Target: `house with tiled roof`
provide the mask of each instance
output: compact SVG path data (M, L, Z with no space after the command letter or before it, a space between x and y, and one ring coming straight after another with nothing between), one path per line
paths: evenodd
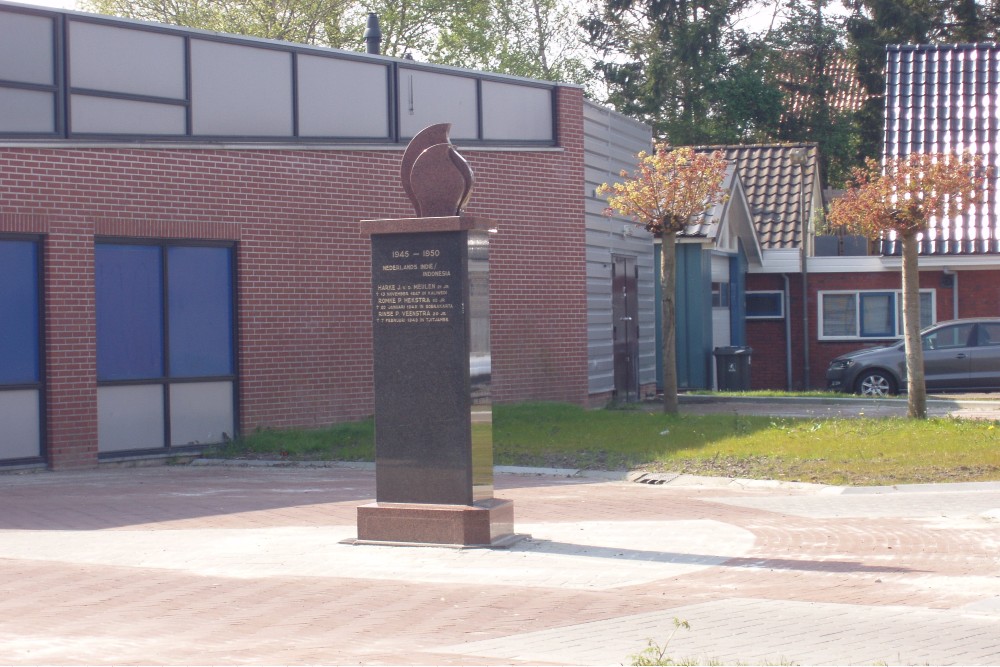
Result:
M618 131L616 142L602 151L592 139L586 156L592 208L588 208L588 268L592 404L599 398L626 400L655 393L662 378L662 295L660 278L661 242L636 221L606 214L608 202L592 194L599 183L620 179L620 172L634 169L636 151L624 153L626 139L632 148L641 135ZM678 316L675 323L678 386L683 390L714 387L713 352L715 348L746 344L743 310L746 268L761 264L761 252L745 190L736 166L729 165L722 185L728 196L677 234L676 263L677 283L676 304ZM599 137L604 122L621 123L622 118L607 118L608 113L585 106L588 136ZM605 302L606 282L612 279L612 303ZM610 337L613 347L603 350Z
M677 236L677 314L676 331L678 385L680 389L742 388L748 376L753 386L781 388L793 384L788 372L805 356L806 311L802 307L808 257L814 253L812 221L821 217L824 203L820 180L818 147L814 144L790 144L698 146L697 151L721 151L729 163L725 181L726 201L714 207ZM736 348L751 348L750 372L732 377L719 373L719 362ZM661 368L658 339L657 378ZM656 299L661 298L656 278ZM662 328L657 315L657 332ZM653 266L658 275L659 260Z
M803 237L810 238L804 222L823 206L819 175L818 149L815 144L790 143L786 144L721 146L727 159L739 172L745 187L758 237L764 251L785 251L800 249Z
M749 268L746 283L747 344L753 348L753 388L824 388L828 361L846 351L894 342L902 336L899 246L891 236L873 243L859 237L819 234L824 200L817 184L809 182L812 167L800 178L789 164L791 148L734 147L726 151L736 163L745 184L762 250L761 266ZM1000 315L1000 231L997 166L1000 162L997 120L1000 116L1000 45L951 46L895 46L887 48L885 155L900 156L915 152L951 152L965 149L984 156L995 172L987 187L986 202L973 213L935 221L920 243L921 324L962 317ZM810 203L798 209L793 200L798 196Z
M735 219L726 222L730 244L708 244L712 236L702 231L707 225L703 222L678 237L678 378L680 387L691 389L726 385L727 379L718 374L719 347L751 347L752 351L750 379L754 386L783 387L789 383L786 370L792 367L788 360L803 355L802 268L813 248L813 233L809 223L823 212L823 194L820 185L818 150L815 144L794 144L698 146L698 150L721 150L729 162L730 176L726 183L730 206L746 212L745 225ZM699 238L706 249L699 254L692 252L692 239ZM709 211L705 220L721 220L722 210ZM710 278L699 268L708 264ZM778 366L770 360L772 356L781 358Z
M902 336L899 248L891 236L876 242L857 236L823 233L823 217L828 195L821 188L818 147L814 144L703 146L699 150L722 150L731 164L726 183L729 201L704 215L678 236L676 329L679 388L688 389L718 387L718 348L739 346L751 348L749 380L750 388L825 388L825 370L834 357L860 347L889 344ZM984 205L972 215L936 221L921 243L920 276L922 324L961 317L1000 315L1000 148L1000 96L1000 46L994 45L888 47L885 154L902 156L912 152L968 150L984 155L995 170ZM860 103L848 88L838 104L847 107ZM645 242L645 232L637 229L628 233ZM655 279L655 303L659 301L659 279ZM654 258L653 271L658 274L659 260Z

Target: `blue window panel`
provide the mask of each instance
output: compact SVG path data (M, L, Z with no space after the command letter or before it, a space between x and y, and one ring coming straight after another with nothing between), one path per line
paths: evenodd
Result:
M37 243L30 241L0 241L0 384L30 384L39 382L39 337L38 250Z
M784 296L782 292L770 291L764 292L745 292L745 301L746 317L759 319L770 318L784 318Z
M865 337L894 337L896 328L895 317L895 295L891 293L872 293L868 294L862 293L860 296L861 326L860 336Z
M157 246L98 244L95 248L96 314L97 338L97 368L99 380L153 379L163 377L163 334L162 259L161 250Z
M171 377L202 377L225 376L233 374L233 313L232 254L230 248L216 247L188 247L172 246L167 249L168 293L169 360Z

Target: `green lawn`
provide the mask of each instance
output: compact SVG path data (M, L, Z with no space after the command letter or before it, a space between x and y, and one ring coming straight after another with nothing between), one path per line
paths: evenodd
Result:
M669 415L639 410L588 410L564 404L539 403L496 407L493 414L495 464L612 470L636 469L734 477L858 485L875 485L924 482L1000 480L1000 425L988 422L947 419L914 420L849 418L819 419L776 418L741 415ZM240 439L215 452L214 456L299 459L374 460L374 426L371 420L315 431L259 432Z

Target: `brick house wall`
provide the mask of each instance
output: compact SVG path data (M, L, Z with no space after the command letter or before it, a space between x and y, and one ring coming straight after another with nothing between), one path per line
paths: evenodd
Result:
M238 320L239 424L243 432L259 428L317 427L368 416L373 410L369 248L358 230L359 219L412 216L412 210L399 184L398 167L402 149L303 150L301 146L231 150L188 147L0 147L0 232L41 234L44 266L44 383L47 460L53 468L87 467L97 463L96 370L94 300L94 237L236 241ZM476 174L477 184L467 211L494 219L499 229L492 246L493 386L496 401L553 400L586 403L587 373L583 177L582 90L558 88L557 150L479 150L459 147Z
M963 272L959 274L960 295L959 300L959 313L961 317L995 317L1000 315L1000 269L993 271L975 271ZM949 305L947 311L948 315L946 319L951 317L951 290L948 290Z
M746 324L746 343L752 349L750 381L752 389L783 389L787 387L786 341L785 320L781 319L770 319L766 320L748 320ZM784 284L780 275L774 274L747 274L747 290L784 290ZM799 336L792 330L793 352L793 360L802 356L795 357L796 352L801 354L801 314L795 315L795 304L801 300L792 298L792 324L799 324ZM794 291L798 286L790 284L789 287Z
M810 273L809 278L810 388L826 389L825 371L830 361L839 355L865 347L882 345L899 339L883 339L832 341L818 340L818 292L832 290L878 290L897 291L901 288L900 275L897 271L863 273ZM787 388L785 324L783 320L750 320L747 324L748 345L753 348L751 382L753 389ZM994 270L971 270L958 272L959 298L959 317L994 317L1000 314L1000 269ZM790 299L791 303L792 373L793 389L803 388L804 349L801 278L798 274L789 276ZM935 289L937 321L954 319L954 292L942 270L925 270L920 272L920 289ZM783 290L783 281L779 274L749 274L748 290Z

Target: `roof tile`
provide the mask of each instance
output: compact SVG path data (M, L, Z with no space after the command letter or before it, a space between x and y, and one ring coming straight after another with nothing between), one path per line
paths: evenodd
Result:
M818 148L816 144L806 143L791 144L698 146L698 150L721 150L729 161L735 164L742 180L762 249L799 248L801 243L802 217L800 199L804 193L812 192L817 171ZM807 158L804 185L802 170L793 163L793 153L799 149L805 149Z
M965 150L985 156L988 165L1000 165L1000 131L995 120L1000 116L1000 47L996 44L891 46L887 48L885 156L903 156L917 152L949 152ZM936 223L926 235L920 249L923 254L979 254L1000 252L1000 223L997 213L999 207L1000 173L995 172L987 184L986 202L975 214L952 218Z

